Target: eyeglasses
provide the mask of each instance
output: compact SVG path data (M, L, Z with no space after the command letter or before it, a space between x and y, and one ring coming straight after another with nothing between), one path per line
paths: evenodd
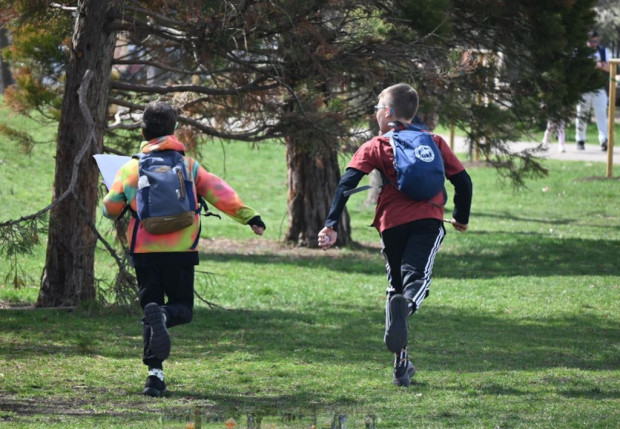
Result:
M377 112L382 109L386 109L390 107L389 106L383 105L377 105L375 106L374 107L374 111Z

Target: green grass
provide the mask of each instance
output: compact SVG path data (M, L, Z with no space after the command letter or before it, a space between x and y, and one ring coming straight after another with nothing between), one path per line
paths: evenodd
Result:
M252 151L248 145L209 143L203 148L202 163L225 178L247 202L261 212L269 228L261 239L229 219L206 221L199 269L213 274L197 276L197 294L224 308L212 309L198 300L193 323L171 329L173 349L164 371L172 396L160 400L139 395L147 373L141 362L141 331L138 311L93 308L74 311L0 309L0 428L182 428L199 413L203 428L223 428L227 419L234 418L240 427L248 427L248 416L262 419L262 427L331 427L338 415L347 415L347 427L363 427L372 418L380 428L442 427L489 428L615 428L620 426L620 204L617 180L603 180L605 163L544 161L550 176L527 183L529 188L515 191L489 168L469 165L475 192L469 232L462 234L449 230L436 264L430 296L412 320L411 354L418 372L410 389L391 386L392 357L382 344L385 277L376 231L368 227L375 209L363 205L363 195L349 200L354 238L364 245L359 249L293 250L275 245L286 229L286 176L284 148L270 143ZM53 170L52 145L40 144L31 156L20 155L6 139L0 137L0 221L38 210L49 202ZM30 286L16 290L8 283L0 282L0 302L29 304L35 300L46 247L43 243L34 255L19 260L32 279ZM30 122L13 117L12 125L37 130L39 142L50 138L50 130L34 128ZM97 277L105 278L113 263L98 249ZM0 259L0 280L6 275L8 263ZM24 183L23 170L37 178ZM216 245L229 239L230 248ZM0 121L6 119L6 110L0 110Z

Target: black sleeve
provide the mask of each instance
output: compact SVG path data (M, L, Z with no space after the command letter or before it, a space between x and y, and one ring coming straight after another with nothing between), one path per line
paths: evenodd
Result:
M348 197L344 196L344 192L348 190L355 189L363 177L366 173L353 168L347 168L340 181L336 189L330 210L325 223L326 226L337 230L338 224L347 201L348 201Z
M260 216L256 215L258 216L255 216L248 221L248 225L252 226L256 226L261 227L264 229L266 229L266 225L265 224L262 220Z
M455 189L455 194L453 200L454 203L453 218L458 222L465 225L469 223L469 218L473 192L473 185L470 177L466 170L464 170L448 178L454 187Z

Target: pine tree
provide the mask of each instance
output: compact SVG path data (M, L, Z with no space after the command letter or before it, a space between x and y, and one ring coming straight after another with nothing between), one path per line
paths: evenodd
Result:
M75 94L87 67L96 71L88 97L95 133L93 151L100 151L106 133L106 150L129 152L135 145L136 118L147 101L156 97L170 101L181 109L179 132L190 145L200 143L201 136L253 142L280 140L287 145L289 224L286 240L316 248L316 234L321 228L334 189L340 177L338 155L343 148L354 148L369 134L365 129L380 90L401 80L416 86L422 98L421 113L427 119L453 123L467 130L472 144L477 144L485 158L518 184L531 175L544 174L544 169L528 154L510 155L508 142L548 117L566 117L581 93L589 89L588 77L593 73L584 40L594 21L593 1L506 2L451 0L365 1L270 1L162 0L155 2L132 0L80 1L76 10L71 2L18 1L0 0L2 16L11 16L13 45L4 51L13 64L17 84L4 97L21 112L37 108L52 118L60 118L58 162L71 166L80 143L86 138L84 123L71 131L67 121L82 117ZM79 201L84 201L85 213L72 206L55 209L50 218L50 240L40 305L61 305L92 298L92 258L95 236L89 226L96 203L96 168L84 163L78 165L85 180L80 181ZM352 241L346 214L339 235L340 245ZM57 174L55 190L57 196L67 188L70 176ZM71 279L71 294L51 285ZM77 261L61 253L76 251L89 255ZM67 85L59 87L66 75ZM68 210L74 217L63 217ZM98 53L95 61L92 45Z

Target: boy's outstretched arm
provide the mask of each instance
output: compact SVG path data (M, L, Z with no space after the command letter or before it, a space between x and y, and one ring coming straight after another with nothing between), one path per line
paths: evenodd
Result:
M334 195L328 216L325 222L325 226L318 234L318 245L325 250L336 242L337 236L337 227L348 198L344 194L345 191L355 189L363 177L366 173L356 169L348 167L341 178Z
M262 235L266 227L259 214L252 208L244 204L238 194L224 180L213 174L208 172L194 160L194 174L197 193L203 197L206 201L239 223L250 226L254 233L258 235Z

